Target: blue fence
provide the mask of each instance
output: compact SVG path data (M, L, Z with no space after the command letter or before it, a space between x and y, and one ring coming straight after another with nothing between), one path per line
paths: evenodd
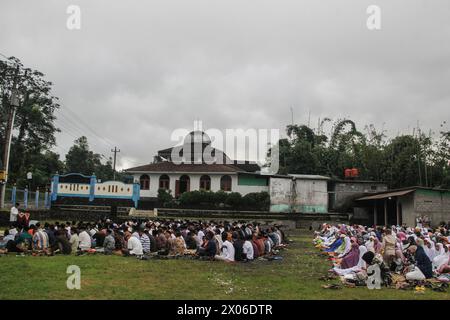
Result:
M10 188L12 189L7 189L7 198L9 194L9 197L11 206L15 205L15 203L19 203L23 208L28 209L49 209L51 204L50 197L50 193L47 191L42 191L38 190L34 191L30 191L27 189L20 190L15 187Z

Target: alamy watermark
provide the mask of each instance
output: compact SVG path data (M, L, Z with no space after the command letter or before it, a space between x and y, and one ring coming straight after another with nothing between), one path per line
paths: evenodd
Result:
M171 151L171 161L176 164L244 164L252 162L257 164L264 169L260 173L277 174L279 167L279 149L278 145L279 137L279 129L225 129L224 131L213 128L203 130L201 121L194 121L194 131L183 128L180 128L173 131L171 135L171 140L178 143Z
M71 275L67 278L66 285L69 290L75 290L73 289L80 290L81 288L81 271L79 266L75 265L69 265L67 268L66 273Z
M369 15L366 22L366 25L369 30L380 30L381 28L381 9L379 6L375 5L371 5L367 8L366 13Z
M67 29L72 30L80 30L81 28L81 8L77 5L69 5L66 10L66 12L69 16L67 17L66 24Z

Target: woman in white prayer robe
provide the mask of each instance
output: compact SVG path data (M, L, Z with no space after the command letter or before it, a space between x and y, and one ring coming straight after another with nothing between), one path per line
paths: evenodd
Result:
M431 262L437 256L434 242L430 239L429 238L425 238L424 242L425 242L423 247L426 254L430 260Z
M360 245L359 248L359 257L358 264L350 268L345 269L341 269L335 266L332 270L337 274L341 276L341 275L345 275L347 274L360 272L362 270L366 268L366 263L362 258L363 255L368 251L366 247L364 245Z
M375 253L375 248L374 237L372 236L370 236L369 240L365 242L365 245L368 251L371 251Z
M441 243L437 243L436 245L438 248L439 253L432 261L432 266L433 270L437 270L443 265L448 263L450 258L450 255L449 248Z

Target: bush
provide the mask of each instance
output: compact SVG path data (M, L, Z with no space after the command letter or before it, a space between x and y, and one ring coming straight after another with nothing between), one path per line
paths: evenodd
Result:
M158 189L158 202L164 206L166 204L172 202L173 198L172 194L171 196L171 191L169 190L162 189Z
M180 204L186 206L196 205L200 203L202 199L201 198L201 192L199 191L192 191L190 192L185 192L181 194L179 200L180 200Z
M250 193L243 197L239 192L233 192L229 193L222 191L215 192L202 190L194 190L196 191L186 192L180 195L179 200L180 206L186 208L205 208L214 209L226 207L236 210L268 210L270 203L270 195L266 192L260 192ZM170 194L170 201L167 203L172 203L172 198ZM160 197L158 192L158 198Z
M215 192L213 196L213 201L216 205L223 204L227 201L228 195L227 193L221 190L216 192Z
M240 193L236 192L232 192L228 194L226 200L225 199L225 204L234 208L238 208L242 206L242 197Z

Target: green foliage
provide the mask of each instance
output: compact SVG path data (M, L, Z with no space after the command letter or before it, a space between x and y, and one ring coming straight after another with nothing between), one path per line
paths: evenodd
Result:
M316 130L303 125L287 125L287 138L279 140L279 173L316 174L330 176L334 178L344 178L344 169L349 168L358 168L360 172L360 179L384 181L392 188L396 188L417 185L432 187L450 188L450 131L444 131L445 121L441 126L442 130L438 139L434 139L431 133L427 136L419 130L415 131L414 135L400 135L390 140L387 139L385 133L377 131L373 125L365 126L365 132L359 131L357 125L349 119L339 120L334 123L328 134L324 132L323 125L331 119L325 118Z
M66 156L65 167L66 173L79 173L87 175L91 175L94 173L98 179L105 181L113 179L113 171L111 159L107 160L104 165L101 161L101 155L93 152L89 149L89 145L86 137L83 136L76 140L75 139L75 143L70 149Z
M244 205L244 206L249 207L260 208L263 210L268 210L268 209L270 205L270 196L268 192L256 192L252 193L249 193L242 197L242 201Z
M179 202L181 207L190 208L219 209L218 208L241 210L259 210L263 211L268 210L270 202L269 195L267 192L250 193L243 197L239 192L229 192L219 191L215 192L202 190L198 191L186 192L180 195Z
M226 202L228 195L225 191L221 190L214 193L212 198L214 203L220 204L224 204Z
M240 193L236 192L232 192L230 193L229 193L226 200L225 199L225 204L231 207L237 207L242 206L242 197Z
M36 70L25 68L18 58L11 57L8 63L0 60L0 151L3 155L7 119L13 110L10 104L13 85L15 78L17 83L17 93L19 105L16 109L14 125L14 134L11 145L9 172L9 183L15 183L22 188L27 185L26 172L33 172L32 188L47 185L52 172L48 171L60 168L59 156L49 151L55 144L55 133L59 131L55 125L55 112L59 107L58 98L51 94L52 84L44 79L44 74ZM46 161L51 161L47 166Z
M160 188L159 190L158 188L158 202L164 206L171 203L173 199L173 197L171 194L171 190L168 190Z

